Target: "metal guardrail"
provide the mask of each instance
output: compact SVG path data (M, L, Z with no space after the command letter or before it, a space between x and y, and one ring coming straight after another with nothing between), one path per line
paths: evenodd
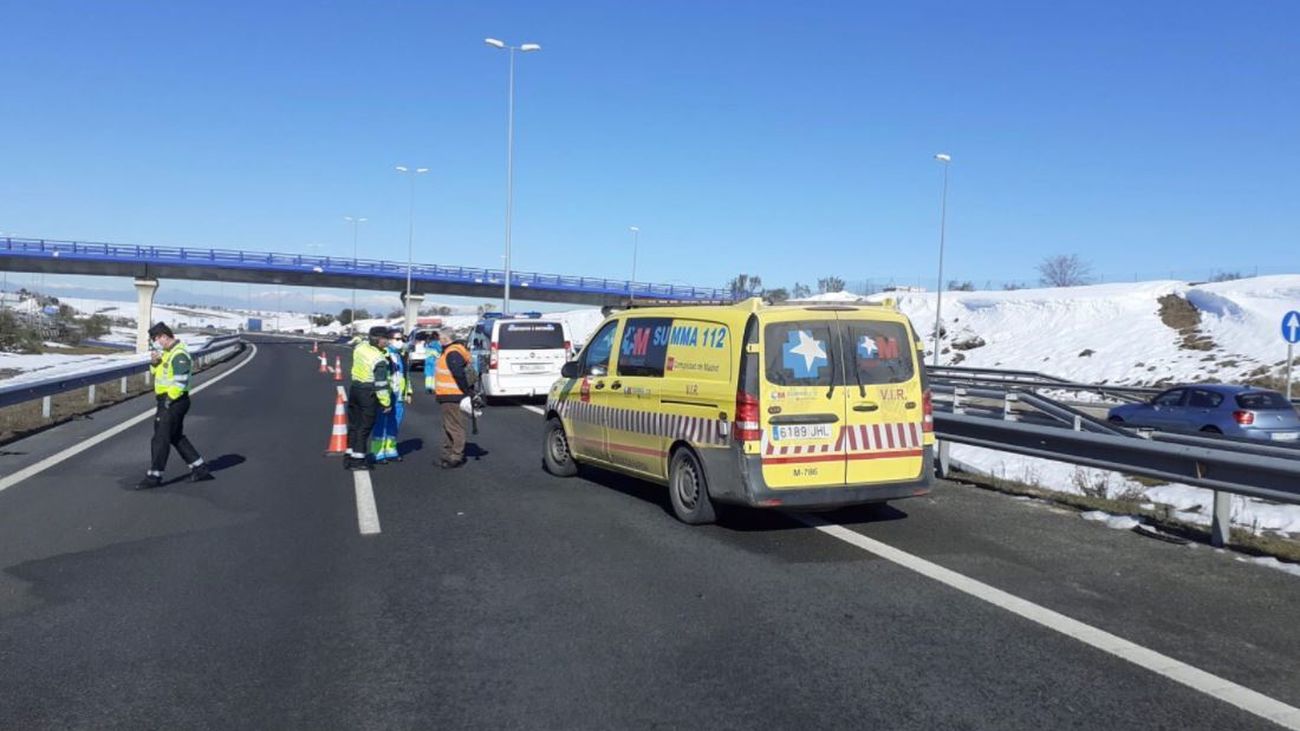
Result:
M43 380L30 381L9 385L0 384L0 408L83 388L92 388L98 384L147 372L150 366L148 358L124 364L111 364L89 369L75 375L62 375ZM237 334L213 339L203 348L190 351L191 356L200 369L209 362L224 357L234 350L242 347L242 340ZM49 412L48 406L45 410L47 417Z
M103 261L148 264L172 264L299 273L340 274L366 277L405 278L407 263L368 259L232 250L150 246L0 237L0 253L15 256L65 258L83 261ZM689 301L731 299L730 290L669 284L657 284L603 278L511 271L511 287L532 288ZM443 283L504 285L505 270L413 264L411 270L412 280Z

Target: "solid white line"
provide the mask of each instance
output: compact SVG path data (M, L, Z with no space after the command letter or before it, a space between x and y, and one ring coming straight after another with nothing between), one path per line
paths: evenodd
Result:
M520 407L538 414L541 415L545 415L545 411L541 408L537 406L529 404L518 404Z
M379 534L381 530L369 471L353 471L355 489L357 514L359 531L361 535L368 535Z
M805 523L831 536L955 589L1108 653L1286 728L1300 730L1300 709L1287 704L1129 641L1013 595L841 526L829 524L815 517L797 516Z
M149 410L87 439L3 478L0 478L0 491L7 489L68 459L154 416L156 410ZM191 389L191 393L197 393L233 374L249 363L257 355L257 346L250 342L251 352L245 360L224 373Z

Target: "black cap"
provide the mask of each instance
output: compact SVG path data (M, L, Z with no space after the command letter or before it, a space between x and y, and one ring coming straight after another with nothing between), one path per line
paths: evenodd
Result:
M148 331L148 335L151 340L163 335L170 337L175 337L173 332L164 322L158 322L151 327Z
M381 325L376 325L369 329L369 336L373 338L387 338L389 335L389 327Z

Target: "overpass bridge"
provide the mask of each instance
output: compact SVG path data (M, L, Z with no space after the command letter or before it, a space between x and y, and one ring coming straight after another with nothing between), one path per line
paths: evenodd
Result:
M394 261L206 248L189 248L0 237L0 268L23 272L134 277L139 298L141 328L146 328L159 279L177 279L394 291L405 294L408 264ZM511 271L511 296L521 300L611 306L633 298L695 302L730 299L729 290L591 277ZM414 323L416 312L426 294L463 296L484 299L502 296L506 273L502 270L420 264L410 266L412 296L405 302L408 325ZM147 346L142 329L138 336L138 347Z

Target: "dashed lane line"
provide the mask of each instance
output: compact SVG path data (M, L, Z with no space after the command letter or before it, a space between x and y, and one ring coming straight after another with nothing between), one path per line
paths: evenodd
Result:
M814 516L796 515L798 519L821 532L962 592L1170 679L1194 690L1230 704L1256 716L1289 729L1300 731L1300 709L1129 641L1003 591L841 526L828 523Z
M375 501L370 473L364 470L352 472L354 479L358 525L360 535L372 535L379 534L381 530L377 508Z
M98 434L0 479L0 492L5 490L123 432L136 425L154 417L155 411L151 410L130 418ZM258 350L256 344L250 342L251 351L247 358L229 370L191 389L191 393L197 393L234 374L254 359Z
M522 404L518 404L520 407L538 414L541 415L545 415L545 411L540 407L533 405L520 403Z

